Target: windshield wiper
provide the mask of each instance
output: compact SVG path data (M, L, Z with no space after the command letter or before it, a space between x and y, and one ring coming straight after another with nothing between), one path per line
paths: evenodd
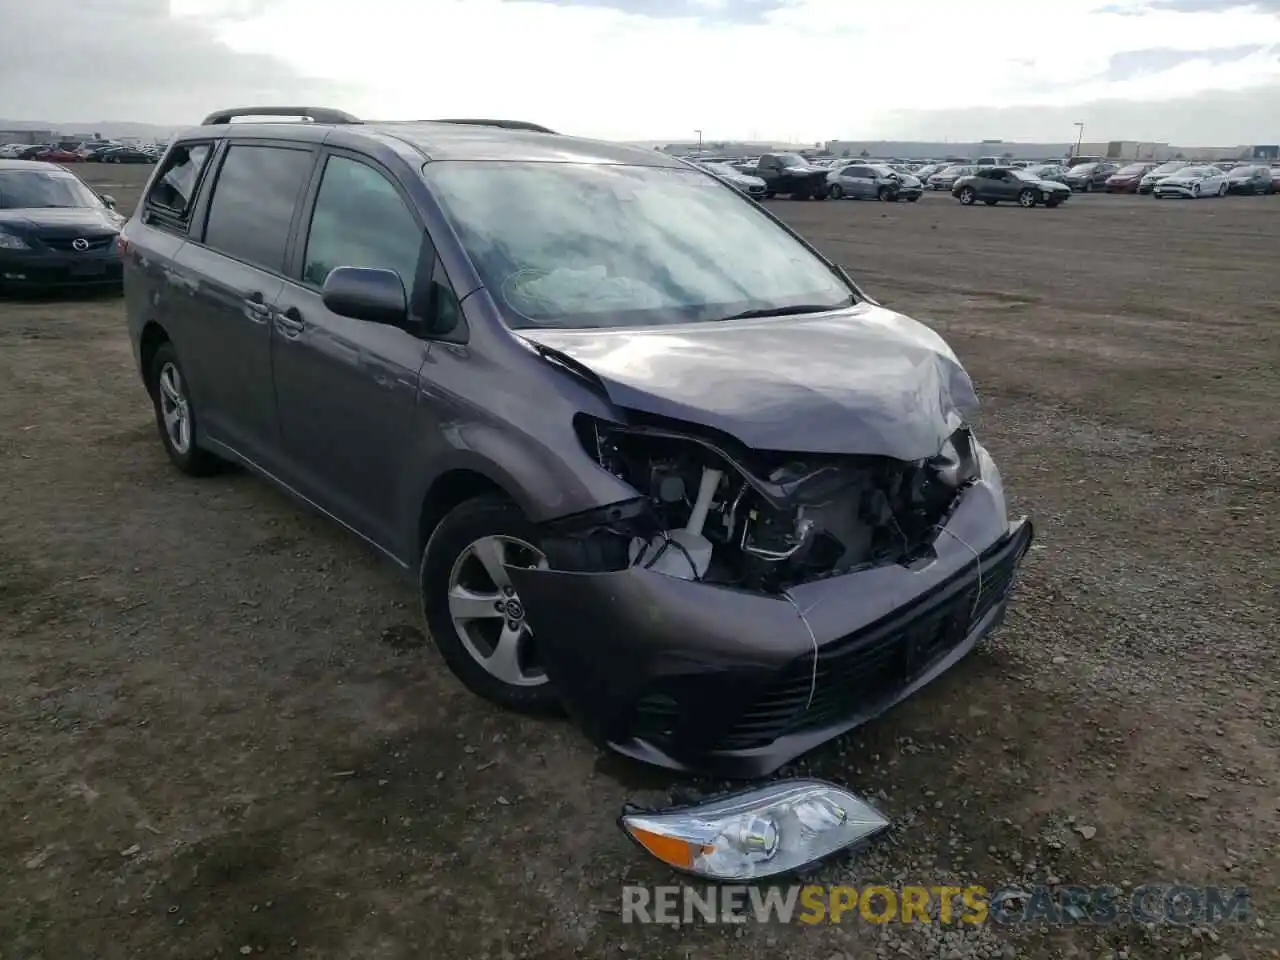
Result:
M839 303L830 305L818 304L804 304L792 306L763 308L749 310L723 317L717 318L717 322L725 322L749 319L786 316L826 312L841 309L851 306L855 300L851 297Z

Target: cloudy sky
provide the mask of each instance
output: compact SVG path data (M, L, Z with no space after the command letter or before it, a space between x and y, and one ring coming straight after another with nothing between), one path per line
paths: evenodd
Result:
M168 124L193 122L219 106L269 102L333 105L367 117L498 116L533 120L568 132L615 139L690 139L700 127L707 139L743 138L816 140L884 138L1070 140L1075 120L1086 123L1086 140L1133 139L1208 146L1280 141L1280 0L1022 0L870 2L862 0L0 0L0 118L56 121L133 120Z

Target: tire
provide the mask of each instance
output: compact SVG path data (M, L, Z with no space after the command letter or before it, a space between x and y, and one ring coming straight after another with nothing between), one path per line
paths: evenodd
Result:
M1037 202L1036 192L1030 189L1024 189L1018 196L1018 201L1019 205L1025 208L1032 208L1036 206Z
M1055 208L1061 205L1061 200L1054 199L1054 200L1045 201L1045 206L1048 208Z
M1193 183L1191 191L1194 199L1199 199L1201 194L1199 183Z
M844 192L843 187L839 184L834 184L829 188L828 196L832 199L838 200L844 198Z
M920 199L920 195L911 195L906 198L908 202L915 203Z
M447 514L426 543L419 570L419 588L424 617L432 640L452 672L471 692L504 708L527 713L553 712L560 701L546 673L537 665L532 631L524 620L518 597L505 581L506 575L491 559L500 555L508 563L532 566L543 562L536 528L516 505L503 496L487 495L463 502ZM510 660L494 659L499 636L513 636ZM496 611L499 601L505 606L514 600L520 611L515 620ZM497 576L491 575L480 557L487 555L498 569ZM465 607L453 600L452 596L470 596L474 601ZM496 542L503 547L497 554L488 552ZM487 612L492 601L494 614Z
M882 202L889 202L896 199L896 192L887 186L881 186L878 190L876 195L878 200Z
M776 192L772 190L767 190L764 196L765 200L771 200L776 198Z
M976 199L976 192L970 187L964 187L960 192L958 199L962 205L972 205Z
M1220 187L1218 191L1217 196L1222 197L1226 196L1229 188L1227 183L1223 183Z
M198 421L189 393L188 381L172 344L166 341L157 349L148 371L147 386L152 399L156 422L161 441L170 460L185 474L196 477L209 476L219 471L225 462L197 445Z
M1086 180L1082 188L1082 192L1088 193L1093 192L1094 187L1091 180Z

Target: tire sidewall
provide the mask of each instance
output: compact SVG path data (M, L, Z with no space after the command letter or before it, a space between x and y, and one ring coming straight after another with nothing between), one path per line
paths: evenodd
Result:
M147 373L147 389L151 396L156 425L163 446L170 460L183 472L195 476L207 475L216 469L217 461L213 456L199 446L200 427L197 413L190 392L190 382L174 347L171 342L165 342L156 350ZM186 452L180 452L174 447L165 426L160 397L159 378L164 367L171 364L176 368L180 378L188 412L191 441Z
M505 497L488 495L465 501L452 509L434 530L424 548L418 571L418 584L423 616L433 643L452 672L470 691L483 698L506 708L524 712L548 712L557 709L559 699L552 683L523 687L509 685L497 679L475 660L456 632L448 606L449 581L453 566L462 552L477 540L487 536L505 536L519 539L540 548L537 529L514 503Z
M975 192L970 188L967 187L962 189L959 198L962 205L972 205L976 197Z

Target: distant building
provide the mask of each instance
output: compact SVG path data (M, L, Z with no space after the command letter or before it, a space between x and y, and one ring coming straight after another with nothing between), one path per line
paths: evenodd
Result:
M53 142L56 137L54 130L0 130L0 144L20 143L33 144L44 144Z

